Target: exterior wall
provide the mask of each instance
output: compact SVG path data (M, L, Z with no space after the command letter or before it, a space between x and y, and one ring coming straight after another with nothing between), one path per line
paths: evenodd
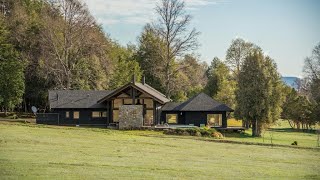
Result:
M139 128L143 126L143 106L141 105L124 105L120 107L119 114L120 112L119 121L119 129L132 129Z
M62 125L86 125L90 126L91 125L108 125L109 123L108 113L107 109L52 109L51 113L59 113L59 124ZM95 111L102 111L107 112L107 117L103 117L93 118L91 113ZM79 119L74 119L73 114L74 111L78 111L79 113ZM69 118L66 118L66 114L67 110L69 113Z
M227 127L227 123L226 112L204 112L198 111L194 112L190 111L186 112L172 111L162 111L161 116L161 121L164 121L162 122L167 123L166 118L166 114L177 114L178 116L178 124L182 124L186 125L193 124L196 126L200 126L200 124L204 124L207 125L207 115L210 114L222 114L222 127L226 128Z

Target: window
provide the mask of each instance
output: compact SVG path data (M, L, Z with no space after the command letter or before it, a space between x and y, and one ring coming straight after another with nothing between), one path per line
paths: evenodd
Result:
M70 114L69 111L66 111L65 117L68 118L70 118Z
M147 110L145 115L144 124L147 126L151 126L153 123L153 110Z
M95 111L93 112L92 113L92 117L95 118L99 118L100 116L100 112Z
M103 111L104 112L98 111L93 111L92 114L93 119L94 118L107 117L107 112Z
M75 119L79 119L79 111L74 111L73 114L73 118Z
M132 105L132 99L124 99L124 105Z
M144 103L146 106L146 108L153 108L153 99L144 99Z
M105 111L101 112L99 113L101 113L101 117L107 117L107 112Z
M122 104L122 99L116 99L115 98L113 107L115 108L119 108Z
M119 110L113 110L113 122L119 122Z
M166 114L166 119L168 124L177 124L178 122L177 114Z
M222 114L208 114L207 117L207 124L210 126L221 126L222 124Z

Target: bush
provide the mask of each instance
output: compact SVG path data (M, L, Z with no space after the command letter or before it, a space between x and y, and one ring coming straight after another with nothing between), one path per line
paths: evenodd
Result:
M299 142L295 141L290 145L298 145L298 143Z
M208 137L223 138L223 135L219 132L212 128L188 128L186 129L178 128L176 129L172 129L164 130L164 134L171 135L175 135L192 136L199 136Z

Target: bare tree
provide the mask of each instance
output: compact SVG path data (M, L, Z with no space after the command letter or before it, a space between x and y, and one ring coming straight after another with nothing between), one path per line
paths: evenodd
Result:
M242 64L245 59L250 53L253 49L258 48L258 49L260 48L250 42L248 42L240 38L238 38L233 40L230 46L227 51L226 56L226 63L229 67L236 75L240 72L240 68Z
M188 27L192 18L185 10L185 2L178 0L161 0L161 2L157 5L156 10L158 17L157 21L153 23L153 27L155 31L159 36L164 46L159 46L161 49L161 57L164 63L165 92L167 97L171 97L173 89L173 78L178 74L179 70L184 67L177 66L175 61L177 57L181 57L188 52L196 49L198 46L197 38L200 33L194 28L190 31L188 31Z
M94 18L90 15L86 6L77 0L47 0L55 9L48 9L49 13L43 13L46 14L51 14L45 18L45 30L42 36L45 42L44 45L49 52L51 52L49 57L44 57L46 60L46 64L48 68L48 72L54 74L57 82L61 88L70 89L72 85L73 74L77 74L77 71L82 71L76 65L85 59L88 59L103 46L102 44L91 36L94 31L99 31L99 28L96 24Z

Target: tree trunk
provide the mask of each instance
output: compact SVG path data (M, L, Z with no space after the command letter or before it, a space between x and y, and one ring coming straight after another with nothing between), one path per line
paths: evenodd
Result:
M252 123L252 136L255 137L258 135L258 124L257 120L253 120Z

